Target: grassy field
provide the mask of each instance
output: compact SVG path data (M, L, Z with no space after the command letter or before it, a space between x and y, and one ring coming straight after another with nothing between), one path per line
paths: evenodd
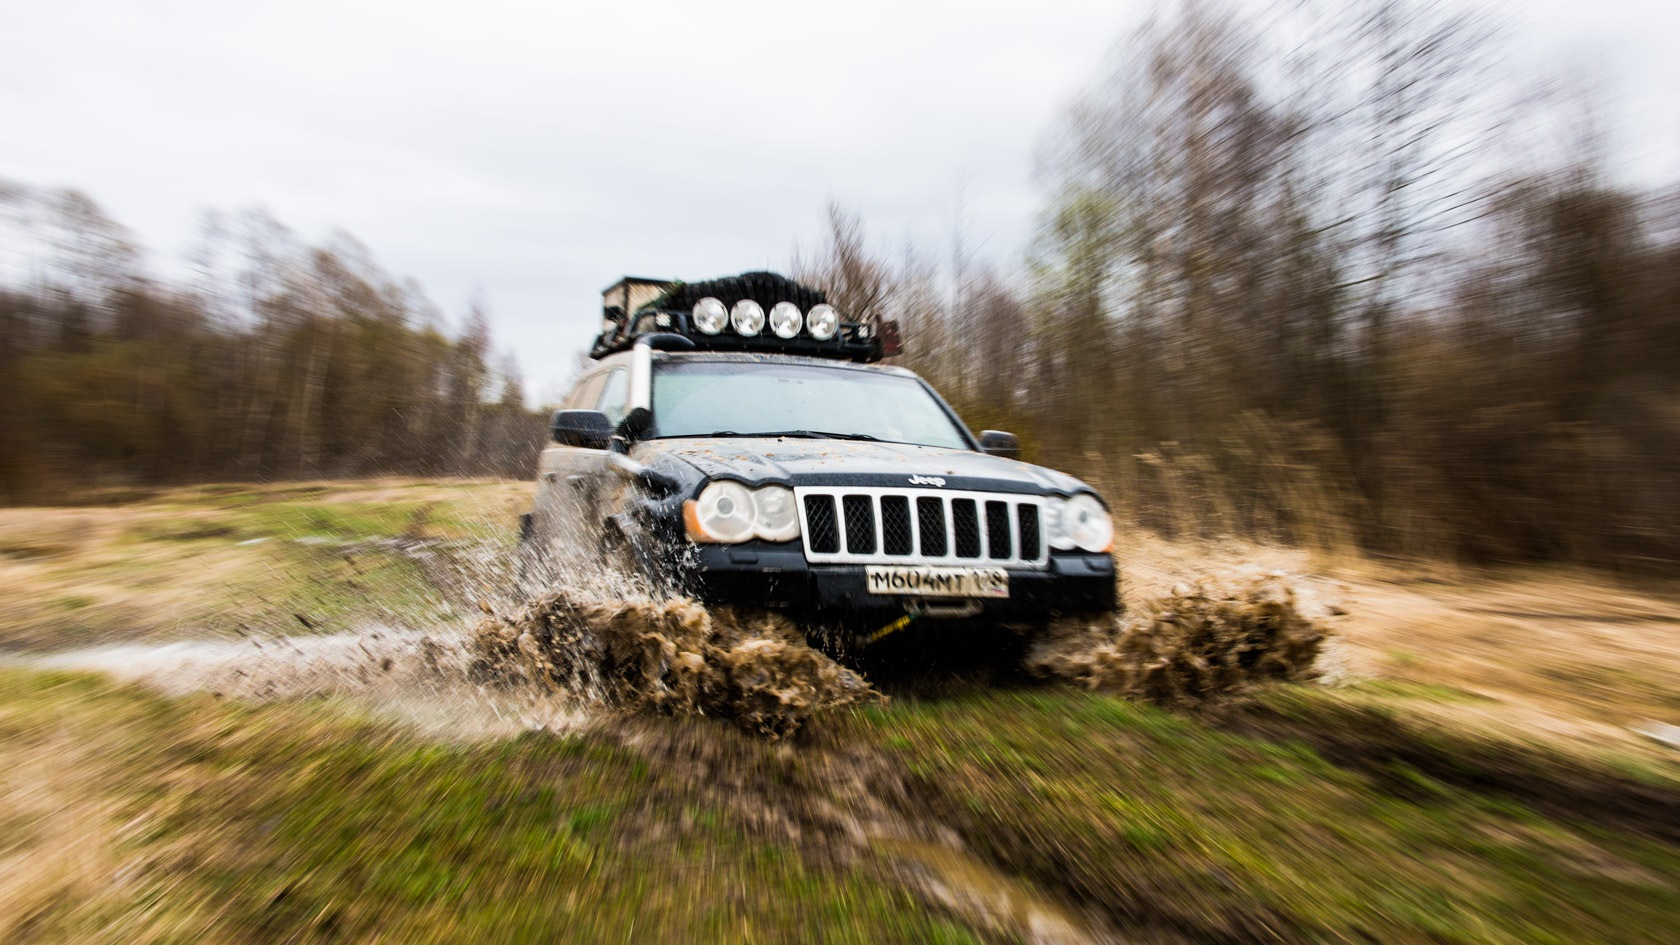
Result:
M59 647L126 640L233 634L243 628L269 630L288 623L293 630L342 629L371 618L426 626L454 616L451 602L412 551L482 544L505 547L529 498L528 486L504 482L374 480L352 483L293 483L263 487L214 485L114 496L111 505L0 510L0 646Z
M1680 606L1665 588L1628 588L1583 575L1478 575L1313 561L1287 549L1178 545L1134 534L1121 555L1133 601L1202 572L1283 571L1336 633L1336 686L1279 686L1188 716L1051 683L910 680L889 685L889 703L822 714L790 742L764 742L716 720L587 710L579 723L509 736L416 726L378 708L387 690L254 701L120 683L102 675L42 668L32 654L97 644L259 638L403 625L442 634L470 623L527 494L519 483L391 482L182 489L105 507L0 511L0 685L0 941L13 942L1036 942L1670 942L1680 921L1680 754L1632 732L1642 720L1676 720Z

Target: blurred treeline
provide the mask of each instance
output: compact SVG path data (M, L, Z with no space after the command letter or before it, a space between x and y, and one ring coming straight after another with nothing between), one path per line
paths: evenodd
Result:
M262 212L208 217L192 258L175 279L150 270L129 234L83 195L0 184L0 402L0 503L57 502L92 487L392 473L438 475L524 475L544 433L542 420L525 408L522 386L510 359L493 366L488 317L475 305L456 334L414 284L394 281L348 236L311 247Z
M828 245L800 259L801 274L830 288L851 311L899 318L912 366L929 376L974 425L1021 433L1030 458L1077 472L1099 485L1124 519L1180 535L1233 535L1474 562L1564 561L1627 569L1671 569L1680 556L1680 188L1634 189L1611 182L1612 148L1590 88L1567 77L1519 77L1493 29L1438 4L1410 0L1288 1L1244 17L1215 2L1173 3L1116 48L1099 78L1047 137L1040 174L1049 196L1026 280L1006 280L972 262L958 217L950 255L873 249L858 218L832 209Z

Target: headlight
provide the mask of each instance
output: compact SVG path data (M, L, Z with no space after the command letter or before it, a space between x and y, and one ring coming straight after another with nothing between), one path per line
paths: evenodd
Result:
M1063 550L1075 548L1092 553L1106 552L1112 547L1113 527L1111 518L1099 500L1091 494L1081 493L1067 499L1051 497L1047 505L1047 529L1051 546Z
M685 523L691 536L699 540L724 543L743 542L752 536L756 514L752 494L745 486L733 481L716 481L705 487L696 500L685 503Z
M806 327L814 339L821 341L831 338L836 334L839 326L839 317L837 311L832 307L826 304L820 304L813 307L806 316L805 321Z
M755 507L755 532L760 538L770 541L789 541L799 535L799 521L793 491L785 486L770 486L753 491Z
M791 302L784 301L772 306L768 316L768 324L774 334L783 339L792 338L798 334L803 324L803 316L797 305Z
M754 490L731 480L720 480L708 484L697 498L684 503L684 518L687 534L693 541L708 543L738 543L756 537L769 541L790 541L799 536L800 528L794 493L787 486L773 485Z
M743 299L736 303L731 312L731 322L738 334L745 336L753 336L758 334L765 322L765 315L761 306L755 301L748 299Z
M705 296L696 303L692 311L693 324L702 332L709 335L715 335L721 332L728 322L729 314L727 309L720 299Z

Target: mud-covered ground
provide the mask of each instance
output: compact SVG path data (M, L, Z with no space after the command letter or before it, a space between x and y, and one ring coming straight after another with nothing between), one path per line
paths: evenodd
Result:
M1119 619L1064 621L1027 640L1011 629L916 623L868 648L808 647L803 628L778 616L658 599L597 572L524 588L511 578L505 527L525 498L519 484L391 482L184 490L102 509L0 510L0 941L1399 941L1403 942L1668 941L1680 917L1680 751L1660 737L1680 712L1680 609L1667 589L1620 587L1585 575L1474 575L1363 562L1320 562L1286 549L1126 537L1119 550L1129 611Z

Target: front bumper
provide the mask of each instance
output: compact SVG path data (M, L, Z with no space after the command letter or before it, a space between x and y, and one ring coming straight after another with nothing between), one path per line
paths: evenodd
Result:
M685 581L688 591L706 602L763 606L843 618L891 619L905 613L908 597L872 594L866 589L864 565L813 565L807 562L798 544L754 541L736 545L696 545L686 562ZM1117 609L1115 569L1111 555L1053 552L1043 570L1008 569L1010 597L982 600L981 616L1005 619L1043 619L1070 614L1108 612Z

